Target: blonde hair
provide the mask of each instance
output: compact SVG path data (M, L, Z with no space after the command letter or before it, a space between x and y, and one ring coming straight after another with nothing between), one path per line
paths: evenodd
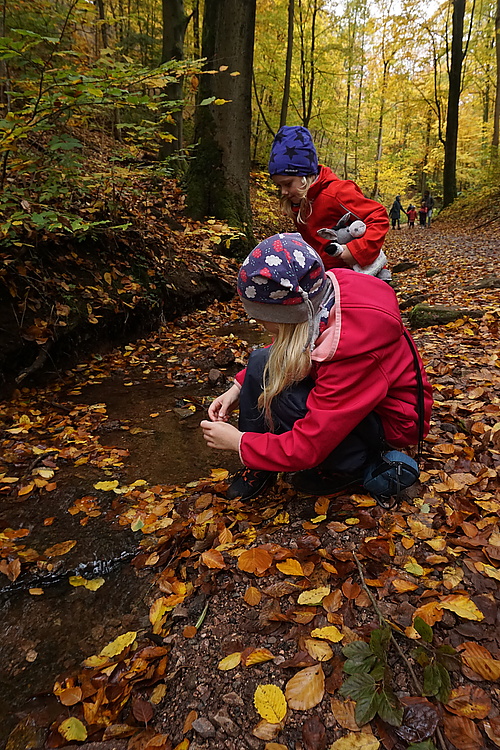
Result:
M281 196L280 201L283 214L294 219L299 223L305 224L312 212L312 205L307 196L308 188L314 183L317 178L317 175L312 174L307 176L302 176L302 185L298 191L300 198L299 210L298 213L293 210L291 200L286 196Z
M266 420L272 431L273 423L271 412L271 405L274 398L289 386L302 380L308 375L311 369L311 362L310 349L306 348L309 332L309 323L306 321L301 323L278 323L276 335L270 350L270 354L263 374L264 387L258 401L258 406L264 413Z

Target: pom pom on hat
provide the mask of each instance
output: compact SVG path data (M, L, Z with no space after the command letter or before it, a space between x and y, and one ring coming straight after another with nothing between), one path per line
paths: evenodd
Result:
M312 319L318 310L329 284L322 261L316 251L306 243L298 233L276 234L260 242L247 257L240 269L237 284L238 292L247 313L250 317L271 322L301 323Z
M282 126L278 131L273 142L268 167L270 175L289 175L306 176L319 173L318 160L311 134L308 129L302 126Z

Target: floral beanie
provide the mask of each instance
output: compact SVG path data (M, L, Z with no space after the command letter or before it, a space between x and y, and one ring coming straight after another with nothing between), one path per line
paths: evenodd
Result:
M307 176L312 174L316 175L319 171L317 154L313 142L311 134L308 129L302 126L282 126L277 132L272 145L268 168L270 176L277 175Z
M331 288L331 283L326 275L322 261L316 251L306 243L298 232L273 235L259 243L247 257L240 269L237 284L238 292L247 314L251 317L265 321L281 323L298 323L309 321L312 327L326 294Z

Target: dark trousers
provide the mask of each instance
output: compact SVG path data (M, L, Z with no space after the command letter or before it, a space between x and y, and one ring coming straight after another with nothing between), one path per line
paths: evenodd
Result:
M380 418L375 412L371 412L354 429L327 457L318 467L327 473L355 474L361 471L372 460L386 449L384 434ZM251 353L247 367L245 378L240 395L239 429L243 431L264 433L270 431L263 413L258 406L258 399L263 389L263 374L270 352L270 348L256 349ZM297 420L305 416L307 412L306 401L314 382L312 378L308 377L286 389L273 399L271 407L273 422L273 433L280 434L289 431ZM336 425L332 424L332 433Z

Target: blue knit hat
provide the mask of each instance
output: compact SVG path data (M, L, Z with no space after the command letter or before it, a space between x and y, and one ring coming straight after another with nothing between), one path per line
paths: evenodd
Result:
M308 129L302 126L282 126L276 135L272 145L268 168L270 175L289 175L306 176L318 173L318 159L311 135Z
M240 269L237 284L238 292L247 313L250 317L266 321L282 323L298 323L313 319L319 309L326 291L330 287L321 259L314 249L307 244L298 233L276 234L260 242L247 257Z

